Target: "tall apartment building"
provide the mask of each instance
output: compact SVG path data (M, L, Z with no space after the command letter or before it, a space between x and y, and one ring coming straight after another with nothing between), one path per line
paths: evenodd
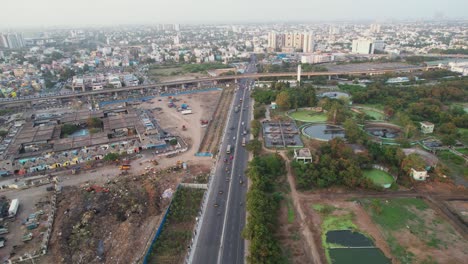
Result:
M274 51L283 49L293 51L297 50L301 50L305 52L312 52L314 47L313 36L312 34L302 33L287 33L285 34L281 33L269 32L267 37L268 43L268 48Z
M21 33L9 33L7 34L0 34L0 47L2 47L12 49L16 49L21 48L25 46L25 43L23 37Z
M274 32L269 32L267 37L268 47L269 48L273 50L276 50L277 48L277 34Z
M374 54L374 47L373 42L372 40L364 39L356 39L358 40L353 40L352 45L352 53L361 54Z
M304 35L303 44L303 52L306 53L310 53L314 52L315 48L315 43L312 32Z

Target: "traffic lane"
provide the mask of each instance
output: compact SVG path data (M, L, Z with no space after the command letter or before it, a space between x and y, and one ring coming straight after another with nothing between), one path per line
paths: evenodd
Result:
M239 144L235 146L240 148L237 153L236 159L237 159L236 165L233 169L233 183L232 181L233 187L232 192L229 203L230 203L229 210L227 214L227 220L226 224L228 228L226 230L228 235L225 236L223 242L222 263L243 263L244 255L244 241L241 234L245 224L245 191L246 181L244 173L244 169L246 168L248 154L245 149ZM247 116L244 112L241 116L241 121L245 121ZM246 127L245 126L241 126L242 130Z
M245 215L245 197L244 199L245 180L242 175L243 169L245 167L247 159L245 154L240 154L239 159L239 165L236 165L236 181L233 190L232 199L228 214L228 219L227 224L229 228L228 231L229 236L225 236L224 249L222 263L243 263L244 253L244 241L241 234L244 227ZM239 175L243 178L243 184L240 184Z
M224 220L224 213L226 209L227 202L226 200L229 184L226 180L226 176L224 158L219 158L215 171L215 177L213 180L213 188L208 199L208 203L199 237L199 241L194 258L194 263L215 263L217 260L221 236L222 224ZM234 111L231 111L231 116L229 119L228 125L238 124L239 118ZM231 144L231 139L226 134L224 142L221 143L221 149L218 151L226 151L228 145ZM220 152L218 156L222 157L229 158L227 154ZM235 97L238 101L240 95ZM218 194L221 189L223 194ZM228 135L230 130L226 130ZM214 207L215 203L219 206ZM230 166L232 167L232 162L230 162Z
M215 172L215 178L213 181L213 188L208 201L207 209L204 216L206 220L204 221L199 238L199 248L195 249L198 251L194 258L194 263L215 263L217 259L217 255L221 236L219 235L222 228L223 211L225 210L225 199L219 197L219 189L225 189L226 182L222 176L223 174L223 163L219 163ZM213 206L218 203L218 208Z

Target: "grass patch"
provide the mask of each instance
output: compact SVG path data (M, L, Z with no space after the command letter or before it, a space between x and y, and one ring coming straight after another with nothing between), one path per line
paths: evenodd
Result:
M465 149L457 149L457 151L463 154L468 155L468 148L463 148Z
M468 180L468 166L465 165L465 162L463 158L458 156L454 154L449 151L441 151L437 153L438 158L444 163L449 170L449 176L453 178L463 177Z
M414 198L397 198L399 199L394 199L383 201L380 199L362 200L363 203L366 209L371 212L372 219L385 229L394 230L403 228L407 226L410 220L411 221L423 222L423 220L418 218L418 216L412 211L408 208L413 207L419 210L424 210L428 208L428 206L423 200Z
M468 145L468 128L458 128L458 132L460 135L459 139L464 145Z
M371 109L360 109L361 111L370 116L374 119L377 120L384 120L384 115L381 113Z
M291 200L292 199L287 199L286 204L287 204L288 212L288 223L290 223L290 224L294 222L295 218L295 213L293 204Z
M395 237L388 235L387 240L387 242L393 255L394 256L403 264L408 264L413 262L415 255L411 252L407 250L397 241Z
M149 263L182 263L185 256L185 253L192 237L193 229L195 222L195 218L198 213L200 204L204 194L204 190L200 189L183 188L179 188L174 197L165 223L162 232L151 250L151 254L149 259Z
M314 210L318 212L323 216L327 216L334 212L337 208L331 205L317 204L315 204L311 206Z
M321 113L317 113L313 111L305 110L297 110L299 111L292 112L288 115L292 118L299 121L306 122L324 122L327 120L327 116L325 114Z
M380 186L385 184L389 184L393 183L394 180L393 177L384 171L377 169L372 169L368 170L363 170L363 174L365 177L370 179L375 184Z
M183 69L180 67L169 67L165 68L160 68L150 69L149 72L149 76L171 76L178 75L183 73Z

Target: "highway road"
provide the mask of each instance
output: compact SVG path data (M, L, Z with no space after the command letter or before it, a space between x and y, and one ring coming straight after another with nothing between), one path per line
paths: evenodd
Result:
M189 84L218 81L231 81L235 79L250 78L255 79L269 77L293 77L298 74L295 72L265 73L258 73L245 71L247 73L240 75L218 76L219 77L202 78L158 83L148 85L144 85L129 87L125 87L101 90L69 93L44 97L33 97L27 98L23 97L15 98L10 98L10 100L6 100L0 101L0 105L7 105L16 104L20 102L28 102L51 99L59 99L68 98L111 93L136 90L145 89L152 89L160 87ZM301 76L305 77L310 76L326 76L351 75L382 74L392 72L406 72L421 71L437 67L426 67L410 66L401 68L353 71L343 71L321 72L302 72Z
M214 178L209 188L212 188L196 245L192 263L199 264L209 264L213 263L232 264L244 263L245 247L245 242L241 235L245 222L246 213L245 206L247 187L247 178L244 172L248 163L248 152L242 145L242 141L245 136L247 143L249 138L250 114L250 87L254 81L250 79L240 79L239 88L234 97L227 125L226 134L221 145L218 162L216 166ZM248 71L255 71L255 63L250 63ZM239 112L234 111L235 106L239 107ZM230 145L230 154L226 153Z

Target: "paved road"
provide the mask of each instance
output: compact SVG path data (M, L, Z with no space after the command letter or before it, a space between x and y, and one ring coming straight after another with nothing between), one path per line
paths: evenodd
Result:
M245 225L245 200L247 188L247 178L244 173L247 166L248 158L248 153L242 145L242 141L244 137L247 139L249 134L243 136L244 130L249 131L250 119L250 92L249 88L253 80L245 79L239 80L239 89L236 93L227 125L226 134L220 152L220 156L215 173L215 177L210 188L213 188L208 199L208 205L206 209L194 254L193 263L205 264L218 263L227 264L234 263L232 264L244 263L245 241L240 235ZM255 71L254 62L249 68L249 71ZM236 113L233 108L240 105L239 112ZM228 145L231 146L231 153L227 154Z

